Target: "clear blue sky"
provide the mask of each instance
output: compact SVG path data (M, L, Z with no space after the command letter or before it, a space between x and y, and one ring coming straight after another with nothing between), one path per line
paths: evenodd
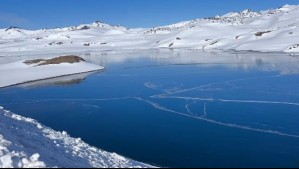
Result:
M28 29L35 29L61 27L76 25L83 23L90 23L96 20L99 20L110 24L121 25L131 28L140 27L151 27L165 25L187 20L224 14L233 11L240 11L244 9L263 10L270 8L276 8L286 4L299 4L299 0L0 0L0 28L4 28L10 26L17 26Z

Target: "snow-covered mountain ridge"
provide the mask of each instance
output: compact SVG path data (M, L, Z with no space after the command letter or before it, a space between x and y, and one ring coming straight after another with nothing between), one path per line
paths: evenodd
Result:
M286 5L280 8L257 12L250 10L246 10L239 12L233 12L220 16L189 21L182 22L171 25L153 28L128 29L120 26L114 26L97 21L91 24L86 24L64 28L33 30L25 30L13 27L6 29L0 29L0 55L18 54L20 52L33 52L66 51L103 50L138 49L171 48L182 48L206 50L211 49L238 50L248 50L268 52L286 52L295 53L299 52L299 5Z

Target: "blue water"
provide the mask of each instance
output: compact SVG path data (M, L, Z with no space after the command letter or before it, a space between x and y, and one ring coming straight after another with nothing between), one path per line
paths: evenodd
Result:
M47 81L9 88L0 90L0 105L18 114L35 119L47 126L59 131L66 131L73 137L79 137L89 144L110 152L115 152L138 161L164 167L299 167L299 58L282 54L245 53L203 53L195 51L156 51L140 52L137 51L125 54L109 52L104 54L94 53L84 55L87 60L100 64L106 67L105 71L79 77L75 76L68 79L61 78L55 81Z

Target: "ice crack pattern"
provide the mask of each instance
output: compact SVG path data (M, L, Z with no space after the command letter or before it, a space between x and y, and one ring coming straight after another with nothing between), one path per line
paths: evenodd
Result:
M149 105L153 108L157 110L187 117L195 119L219 126L233 128L250 131L271 134L275 135L288 137L299 138L299 134L290 133L277 130L278 129L273 129L266 124L263 124L264 127L261 128L254 126L238 124L231 122L224 122L210 117L208 109L212 109L213 107L212 103L217 103L246 104L276 105L299 107L299 103L295 102L278 101L266 100L253 100L231 99L224 99L220 98L208 97L184 96L183 94L186 92L198 91L200 92L205 91L205 87L212 87L221 84L229 84L235 88L236 86L235 82L239 82L244 81L260 79L277 78L284 76L282 75L274 75L276 76L259 77L245 78L220 82L205 84L187 89L181 89L183 85L167 88L163 88L164 84L158 84L147 82L144 85L145 88L158 92L163 92L158 94L147 97L149 98L141 97L129 96L125 97L107 98L83 99L46 99L19 101L21 102L13 104L30 104L48 102L82 102L93 101L97 102L108 101L115 101L126 100L130 99L145 103ZM166 105L159 102L162 100L183 100L187 103L184 106L185 112L177 110L170 108ZM91 111L92 112L101 110L100 106L91 104L82 104L82 107ZM193 107L202 107L201 110L193 111ZM267 130L264 128L265 126L268 126ZM7 104L1 104L5 106Z

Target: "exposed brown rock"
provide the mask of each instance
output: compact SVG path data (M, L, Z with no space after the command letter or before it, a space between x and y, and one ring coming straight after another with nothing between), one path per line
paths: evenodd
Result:
M264 34L270 33L272 31L261 31L263 32L258 32L254 35L257 36L262 36Z
M44 59L28 60L24 62L24 63L28 65L37 64L38 64L37 66L49 65L53 64L70 63L70 64L77 63L83 61L83 62L86 61L82 58L78 56L70 55L66 56L62 56L50 59Z

